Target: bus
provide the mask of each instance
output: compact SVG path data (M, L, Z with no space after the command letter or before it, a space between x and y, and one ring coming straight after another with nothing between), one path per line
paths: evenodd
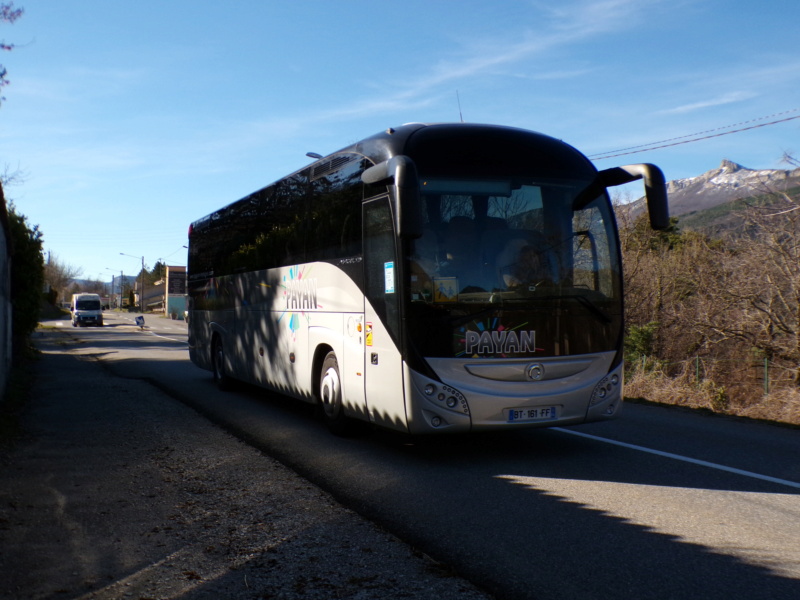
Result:
M571 425L614 417L621 409L623 377L623 290L618 232L607 188L643 178L651 227L663 230L669 221L664 174L653 164L628 165L600 171L581 153L564 142L536 132L502 126L454 123L450 124L410 124L388 129L324 157L277 181L190 224L188 258L189 352L193 363L212 372L214 381L222 390L238 379L318 406L332 433L346 434L362 422L410 434L420 434Z

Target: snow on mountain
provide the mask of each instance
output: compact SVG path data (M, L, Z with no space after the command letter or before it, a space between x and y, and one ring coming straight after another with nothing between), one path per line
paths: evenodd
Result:
M800 169L788 170L753 170L726 159L722 161L720 167L695 177L670 181L667 186L671 216L676 216L689 212L704 210L720 204L747 197L783 191L791 187L800 185Z
M800 186L800 168L789 170L752 170L732 161L725 159L717 169L713 169L701 175L689 178L669 181L667 187L670 216L678 216L688 213L702 211L725 203L744 198L783 191ZM640 198L629 206L633 215L639 214L645 207L644 198Z

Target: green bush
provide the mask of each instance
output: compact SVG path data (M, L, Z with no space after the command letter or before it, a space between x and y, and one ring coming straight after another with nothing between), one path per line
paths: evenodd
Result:
M631 325L624 342L624 356L625 360L628 365L650 363L655 351L655 340L659 324L656 322L651 322L643 326Z
M29 226L26 216L18 213L13 203L8 208L9 231L11 246L11 271L12 325L12 355L16 361L27 353L31 334L37 327L44 283L44 261L42 249L42 235L37 225Z

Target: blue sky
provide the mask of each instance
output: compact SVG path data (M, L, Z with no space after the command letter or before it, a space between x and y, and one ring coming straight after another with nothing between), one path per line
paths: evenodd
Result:
M0 172L18 175L5 194L43 233L46 250L81 270L83 277L109 281L113 272L138 273L143 257L149 268L158 260L184 265L187 224L307 164L306 151L326 154L386 128L408 122L458 121L463 120L529 128L565 140L591 157L701 132L720 133L800 116L800 3L795 0L631 0L361 1L201 1L16 0L26 13L14 25L0 24L0 39L18 46L0 57L11 81L0 109ZM656 162L669 180L688 177L716 168L724 157L752 168L788 168L780 161L785 151L800 156L800 117L785 122L704 140L594 162L600 169L633 162Z

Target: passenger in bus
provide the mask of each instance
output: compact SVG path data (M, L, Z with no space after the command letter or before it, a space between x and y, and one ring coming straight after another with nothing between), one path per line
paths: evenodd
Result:
M411 288L412 299L424 299L429 300L433 295L433 280L439 273L440 259L438 237L435 231L426 228L422 236L414 241L410 264Z
M437 275L439 270L439 250L438 237L435 231L430 229L426 229L421 237L414 241L414 250L412 259L418 266L421 271L430 277Z
M478 249L475 224L472 218L465 216L453 216L447 225L444 237L444 247L446 259L446 264L442 265L442 275L458 278L458 285L461 290L474 287L475 283L474 279L480 268Z

